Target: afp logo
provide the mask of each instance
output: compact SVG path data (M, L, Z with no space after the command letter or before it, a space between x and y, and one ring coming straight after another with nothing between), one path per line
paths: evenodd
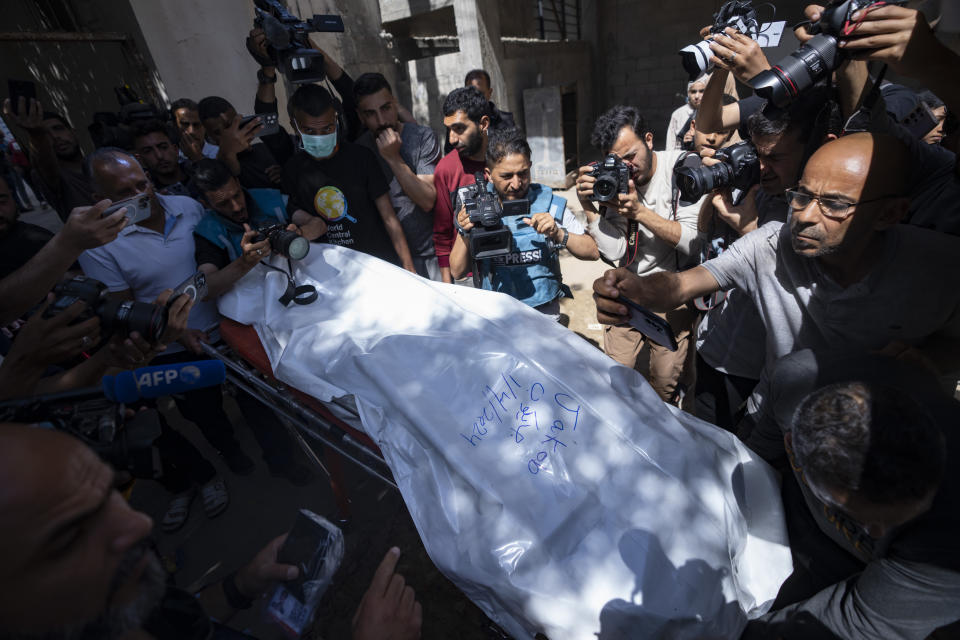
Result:
M178 380L187 385L192 386L198 383L201 377L201 371L196 365L187 365L179 369L162 368L144 372L137 378L136 383L139 388L147 388L170 385Z

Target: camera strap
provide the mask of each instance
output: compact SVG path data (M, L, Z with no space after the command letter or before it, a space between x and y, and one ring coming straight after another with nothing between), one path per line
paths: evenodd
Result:
M888 67L885 63L878 72L871 89L867 96L863 100L861 106L846 120L840 135L843 136L852 133L868 131L872 112L875 105L882 96L881 85L883 81Z
M313 285L297 285L292 275L293 271L292 262L288 257L287 261L288 267L288 272L272 265L261 262L260 264L265 267L279 272L285 275L287 279L287 287L284 293L278 300L285 308L292 302L297 305L304 306L312 303L318 299L318 293Z

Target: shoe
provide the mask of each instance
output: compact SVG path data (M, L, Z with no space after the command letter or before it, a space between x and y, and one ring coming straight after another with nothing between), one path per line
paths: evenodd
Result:
M161 524L162 530L167 533L171 533L176 531L183 527L189 517L190 507L196 492L192 487L190 490L176 495L169 504L166 512L163 517Z
M213 518L219 515L225 511L229 503L229 496L223 478L217 476L206 484L199 490L202 498L204 511L208 518Z
M292 462L288 464L272 466L268 465L270 474L275 477L284 478L293 485L299 487L303 487L313 481L314 475L310 468L303 464Z
M232 473L241 476L245 476L251 474L255 468L255 462L238 447L235 451L225 452L221 454Z

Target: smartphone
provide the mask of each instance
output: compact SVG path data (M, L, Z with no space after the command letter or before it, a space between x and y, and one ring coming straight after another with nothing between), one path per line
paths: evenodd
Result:
M308 582L317 580L323 568L329 546L332 538L329 530L319 522L309 510L301 509L298 513L295 523L277 556L277 563L293 565L299 567L299 575L296 580L282 584L296 599L305 604L304 584Z
M673 331L665 320L647 309L621 295L616 299L630 310L629 324L655 343L671 351L676 351L678 347Z
M240 121L240 127L242 128L256 118L260 118L261 128L257 133L257 137L273 135L280 131L277 113L261 113L242 117Z
M926 105L921 100L915 108L902 119L901 125L908 129L915 138L921 139L938 125L938 119Z
M207 293L206 279L205 274L201 271L197 271L175 288L167 303L168 309L179 296L184 295L189 296L192 301L196 302L203 299Z
M146 194L139 194L130 198L116 202L109 207L103 212L102 217L106 217L125 207L127 208L126 215L128 219L128 224L134 224L150 218L151 210L150 196Z
M25 108L29 109L31 99L36 99L36 86L34 82L11 79L8 79L8 93L11 103L11 107L16 113L18 109L19 98L23 97L25 101ZM17 114L21 116L26 114Z

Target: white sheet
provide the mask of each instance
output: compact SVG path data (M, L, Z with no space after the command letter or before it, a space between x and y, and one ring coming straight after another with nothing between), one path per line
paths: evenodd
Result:
M254 269L219 301L222 314L256 327L278 378L323 400L354 393L364 428L382 449L432 560L486 613L517 639L543 632L552 640L594 638L736 638L748 619L765 613L792 567L774 473L732 435L665 405L636 371L622 367L580 337L506 295L427 281L372 257L336 246L312 245L310 254L295 267L298 283L314 283L321 297L313 305L284 307L277 302L287 283L283 275L264 268Z

